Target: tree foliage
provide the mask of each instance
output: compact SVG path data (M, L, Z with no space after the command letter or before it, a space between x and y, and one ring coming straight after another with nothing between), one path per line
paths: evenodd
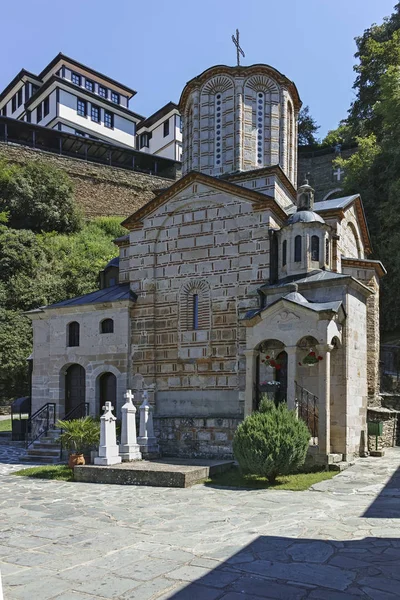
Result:
M24 165L11 164L3 161L0 165L0 213L7 213L9 226L18 229L29 229L36 232L45 231L53 231L69 233L80 229L82 222L80 213L74 201L72 182L66 173L47 164L39 162L30 162Z
M278 475L284 475L294 471L304 463L309 443L310 433L305 423L298 419L294 411L289 411L285 404L281 404L276 407L274 403L264 401L261 408L262 412L256 412L248 416L237 428L233 442L233 450L235 458L238 462L241 470L245 474L253 474L266 477L273 484Z
M316 138L316 134L319 128L316 122L310 114L308 106L303 106L300 111L298 118L298 143L300 146L309 145L317 145L320 141Z

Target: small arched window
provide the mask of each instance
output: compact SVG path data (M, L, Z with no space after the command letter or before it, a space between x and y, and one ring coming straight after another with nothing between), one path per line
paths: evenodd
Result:
M287 242L285 239L282 244L282 266L285 266L287 263Z
M315 235L314 234L311 238L311 260L314 261L319 261L319 257L320 253L319 246L320 246L319 237Z
M325 243L325 261L326 265L329 265L329 251L330 249L329 238L326 238Z
M193 297L192 318L192 326L193 330L198 330L199 328L199 298L198 294L193 294L192 299Z
M80 328L79 323L77 322L70 322L67 329L68 346L70 347L74 347L79 346Z
M210 328L211 324L211 313L210 292L208 283L204 281L197 281L193 282L189 282L182 287L180 294L180 326L182 331L187 331L206 330Z
M104 334L113 333L114 331L114 323L113 319L107 318L102 321L100 325L100 333Z
M295 238L294 258L294 262L301 262L302 254L302 239L300 235L297 235Z

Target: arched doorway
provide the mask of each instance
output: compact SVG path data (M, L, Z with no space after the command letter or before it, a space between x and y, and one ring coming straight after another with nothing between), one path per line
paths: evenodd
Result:
M81 404L85 402L85 394L86 390L85 379L85 369L80 365L74 364L67 368L65 379L65 416Z
M286 402L287 398L288 372L288 356L286 352L282 351L277 355L276 360L280 368L275 370L275 380L278 384L275 396L275 402L278 403L282 402Z
M106 372L101 375L99 379L99 400L98 411L100 415L103 414L103 407L107 401L112 403L115 409L116 407L116 378L114 374L109 372Z

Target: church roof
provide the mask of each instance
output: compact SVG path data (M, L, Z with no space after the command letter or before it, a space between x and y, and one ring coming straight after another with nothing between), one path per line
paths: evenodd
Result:
M302 210L294 213L289 217L287 221L287 225L298 223L306 223L315 222L324 223L322 217L315 212L311 210Z
M344 197L317 202L314 204L314 208L317 212L321 211L332 210L340 208L345 208L349 205L360 196L356 194L354 195Z
M119 267L119 257L115 257L108 262L104 268L104 270L105 270L111 267Z
M71 307L79 305L105 303L127 300L136 301L137 297L130 289L130 284L119 284L99 290L80 296L66 300L50 305L41 308L49 309L67 307Z
M281 301L287 301L313 311L318 312L328 311L338 313L343 306L341 301L321 302L317 303L308 301L303 295L297 292L292 292L276 300L267 306L259 309L254 309L250 311L245 315L244 319L247 320L251 319L257 315L269 309Z

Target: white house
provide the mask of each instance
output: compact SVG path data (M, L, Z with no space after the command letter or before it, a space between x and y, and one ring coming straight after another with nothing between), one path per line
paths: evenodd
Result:
M138 149L149 154L155 154L178 161L182 161L182 131L181 118L178 107L174 102L170 102L140 123L137 128L138 144Z
M137 93L130 88L60 53L48 64L38 76L22 70L0 94L0 115L21 120L66 132L119 144L127 147L136 148L136 126L144 117L129 110L129 101Z

